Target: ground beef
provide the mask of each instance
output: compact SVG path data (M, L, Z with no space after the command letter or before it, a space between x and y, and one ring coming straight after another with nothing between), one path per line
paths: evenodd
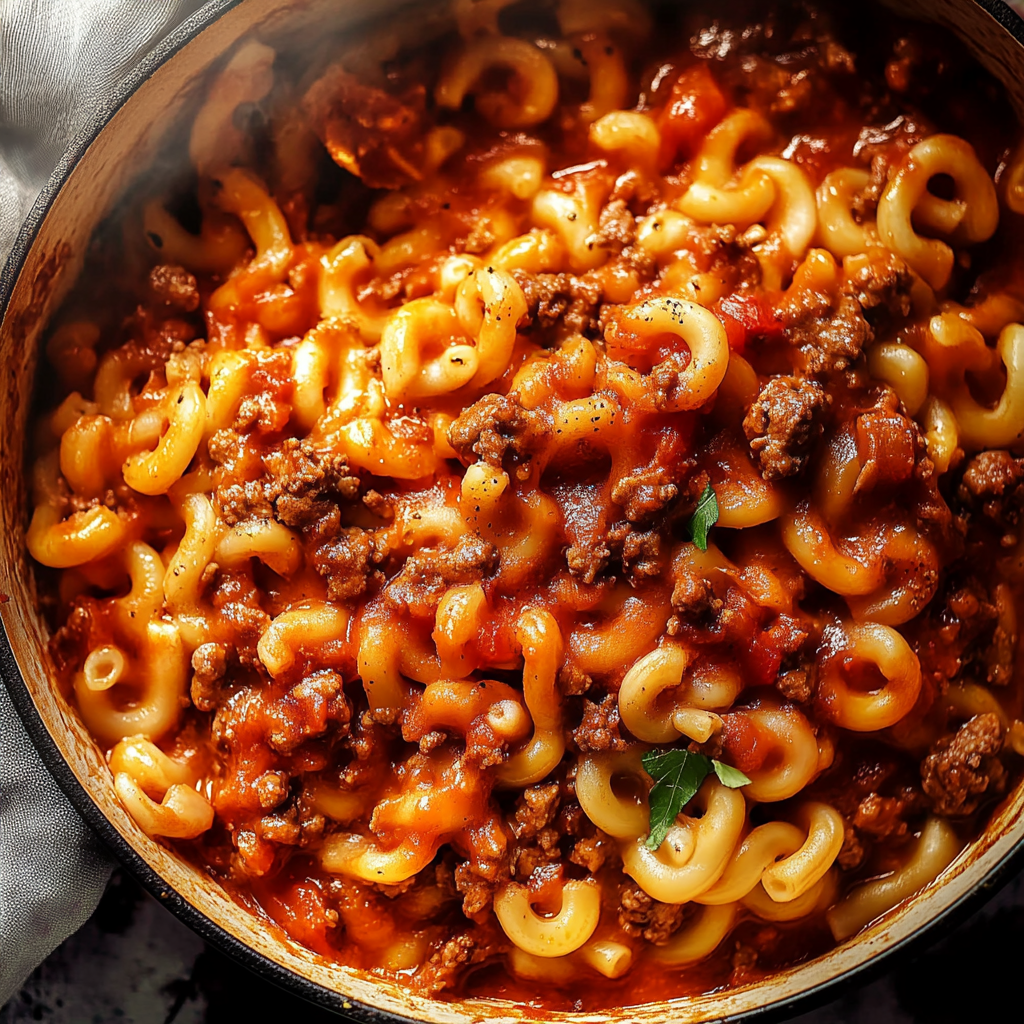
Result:
M392 741L397 730L391 726L376 719L367 711L352 720L348 737L344 737L341 747L351 754L352 758L339 773L339 779L343 788L356 789L376 783L380 769L380 763L377 754Z
M287 772L280 770L272 770L265 772L256 780L255 787L261 807L267 810L272 810L280 806L289 797L289 783L290 777Z
M648 462L616 480L611 491L611 500L622 508L626 519L632 523L645 521L668 507L681 493L684 500L692 497L695 501L703 487L703 476L696 493L692 484L696 461L686 455L681 436L675 431L660 436L655 453Z
M421 875L415 875L402 881L393 883L369 883L370 888L391 900L395 900L421 885L425 882L423 875L429 876L430 872L428 867ZM426 881L428 887L430 882Z
M265 480L248 480L235 483L226 483L216 488L213 503L220 519L231 526L247 519L269 519L273 517L273 506L266 496Z
M569 660L559 669L558 682L561 692L566 696L579 696L587 692L593 683L592 677Z
M514 850L512 857L512 865L515 878L524 883L538 876L538 872L557 867L560 871L563 854L560 841L562 836L556 828L549 827L541 830L536 837L522 844Z
M660 576L664 568L662 533L657 527L647 530L639 530L631 523L617 523L607 531L607 541L612 557L621 563L624 576L635 584L647 578Z
M641 281L648 281L653 279L658 272L657 258L650 252L637 244L633 244L626 247L619 255L617 263L625 270L634 272ZM609 274L609 267L616 268L616 261L611 261L603 270ZM599 325L603 334L604 324Z
M449 587L479 582L497 569L499 556L496 546L472 533L459 538L453 549L420 549L408 558L399 572L389 583L386 591L388 603L397 608L406 610L415 617L433 617L440 599Z
M267 489L267 497L274 505L276 518L286 525L296 527L307 526L328 512L338 499L353 501L358 494L359 479L350 472L348 462L344 455L315 448L309 440L290 438L264 457L263 461L270 477Z
M456 977L461 969L473 962L473 955L475 951L475 943L470 933L466 932L448 940L440 950L432 955L426 964L416 973L415 980L417 987L432 994L452 986Z
M664 569L667 546L663 544L662 531L656 526L646 530L639 529L629 522L623 521L587 536L581 537L567 548L565 554L567 567L570 573L586 584L591 584L603 573L615 564L621 566L622 576L635 584L649 578L661 575Z
M1017 639L1016 633L1002 621L997 604L998 594L992 593L976 576L954 573L947 578L942 589L930 605L928 620L922 624L915 646L924 676L941 692L948 683L965 675L979 677L989 684L999 686L1008 684L1013 676Z
M847 826L844 833L844 840L836 861L841 870L848 871L855 870L863 861L866 855L866 850L853 827Z
M218 614L218 626L223 628L221 635L229 638L234 650L234 655L243 666L263 669L256 649L259 639L270 625L270 617L261 605L261 594L251 575L245 571L229 571L219 570L213 580L209 595L211 603Z
M923 139L936 131L919 113L900 113L885 124L869 124L862 127L854 147L861 161L867 161L870 165L869 183L861 193L855 196L851 206L855 214L863 220L874 220L878 203L888 184L892 172L910 149ZM920 85L925 85L918 74L914 80Z
M259 350L254 352L255 364L251 370L248 392L239 404L231 429L240 434L280 435L285 429L291 416L293 395L292 357L288 348ZM215 461L224 462L214 454L216 435L210 442L210 452ZM249 468L246 464L242 476L249 476Z
M149 351L155 354L160 353L159 358L168 359L171 355L182 353L188 345L196 339L198 334L195 324L179 316L157 316L138 317L144 321L140 326L144 344Z
M258 391L243 398L239 405L237 414L232 426L236 430L246 433L255 431L264 434L278 433L284 429L290 416L290 407L281 392L276 393L270 389Z
M563 835L577 837L591 834L594 829L579 804L566 800L562 805L557 820L557 827Z
M454 873L454 881L457 891L463 895L463 912L467 918L480 923L486 918L492 905L495 891L499 883L493 879L486 878L477 873L470 862L463 862L456 866Z
M213 503L219 517L229 525L251 518L268 519L273 516L273 506L266 493L266 478L246 479L245 473L236 471L235 467L245 464L247 440L244 435L232 429L223 429L215 432L208 441L208 452L211 459L220 468L218 484L214 490Z
M635 883L629 882L624 885L621 893L618 914L619 927L630 937L641 937L646 941L656 945L664 945L682 924L687 906L662 903L653 899Z
M636 219L630 211L627 202L620 197L608 202L602 210L599 219L598 231L593 240L598 247L618 252L631 245L636 237Z
M182 312L192 312L197 309L200 299L196 278L183 267L175 265L157 265L151 270L148 280L148 290L153 300L165 308Z
M981 670L986 681L991 685L1004 686L1012 682L1017 644L1017 633L1006 628L1002 622L997 622L992 634L991 643L987 646L983 646L975 652L975 662Z
M901 784L902 775L896 762L882 755L879 759L869 758L853 765L848 783L834 795L833 802L847 823L840 865L844 870L853 870L861 864L877 841L892 838L898 840L908 834L907 818L927 810L927 800L917 785Z
M525 789L517 800L514 814L509 823L517 842L512 855L512 865L515 876L522 881L526 881L540 868L546 868L562 859L561 832L556 823L561 801L559 783L540 783Z
M492 728L485 718L475 720L465 737L465 747L464 760L466 764L486 768L502 764L505 759L508 743L506 739ZM421 751L424 745L421 739L420 744Z
M874 220L878 203L888 183L888 173L890 162L886 156L880 153L872 157L870 163L870 172L868 184L859 193L855 194L851 203L851 211L862 220Z
M843 284L843 291L854 298L864 310L884 309L891 314L904 317L909 314L911 306L910 292L914 277L903 259L885 248L873 245L864 252L844 261L845 278Z
M799 350L805 370L810 375L841 371L853 364L860 356L864 348L874 337L871 327L865 318L860 303L850 295L841 294L834 303L823 296L817 304L804 296L783 300L775 311L784 326L790 343Z
M231 526L247 518L275 518L289 527L307 527L330 512L341 501L353 501L358 494L360 480L350 472L347 460L343 455L318 449L305 439L289 438L263 456L264 474L256 479L237 479L231 469L234 463L242 460L246 443L244 435L232 430L221 430L210 439L209 450L212 460L224 467L223 478L214 495L214 505L221 518Z
M806 465L813 447L823 431L823 419L831 404L831 398L824 388L815 381L799 377L779 377L770 378L752 404L743 422L744 431L766 480L777 480L799 474Z
M666 358L654 365L645 378L647 384L650 401L657 412L669 412L680 403L688 399L692 383L688 375L688 370L682 366L679 360L672 358ZM614 321L608 316L606 327ZM606 328L605 337L608 339L610 332Z
M970 814L976 809L983 793L999 794L1005 787L1007 772L997 757L1003 746L1003 727L994 712L977 715L961 726L955 735L945 737L934 744L921 766L922 788L931 801L934 811L940 815L953 816Z
M424 993L433 994L454 986L459 976L469 967L497 956L508 948L508 943L492 930L477 927L470 929L446 941L413 976L413 984Z
M525 465L533 453L542 447L550 435L551 426L542 413L524 409L516 392L509 395L488 394L462 412L449 429L449 442L466 466L478 460L500 468L508 455L514 463Z
M616 857L617 851L615 840L600 830L596 830L594 835L580 840L575 844L569 858L571 862L584 868L592 874L596 874L610 858Z
M374 489L370 489L363 494L362 501L365 507L376 516L386 521L391 521L394 517L394 505L393 500Z
M572 733L574 741L581 752L611 751L620 751L626 749L627 744L620 732L621 722L619 714L617 696L609 693L598 703L584 699L582 722Z
M418 745L420 753L427 754L444 745L448 738L447 733L439 730L433 730L423 735L418 741Z
M973 639L983 631L985 626L996 620L998 613L985 585L977 577L970 576L947 591L942 613L944 639L966 641Z
M802 668L790 670L781 674L776 681L775 685L780 694L788 700L797 703L808 703L814 695L816 687L815 675L812 668Z
M292 751L307 739L324 734L331 725L335 737L340 738L349 735L352 708L342 688L342 677L335 671L324 669L313 673L291 688L285 696L274 702L268 715L270 745L277 751L285 753Z
M695 506L708 481L706 472L695 472L696 462L685 456L679 436L674 433L659 438L656 450L647 463L616 481L611 492L612 501L622 507L627 519L607 525L605 520L589 523L584 516L585 529L568 529L569 546L566 550L566 564L571 574L589 585L607 570L621 565L621 576L635 585L664 571L668 547L664 540L666 532L665 524Z
M227 671L227 650L222 644L211 642L200 645L194 652L192 656L193 679L191 685L191 699L197 710L205 712L215 710L223 698L223 690L221 683Z
M649 517L669 504L679 494L679 488L673 480L670 471L661 466L650 466L621 478L615 484L611 493L611 500L622 507L629 522L636 522Z
M560 323L570 332L596 336L599 332L599 310L603 296L603 287L597 279L588 275L580 276L566 273L558 274L541 273L534 274L521 270L514 270L513 275L523 291L530 321L543 329L549 329Z
M357 527L345 528L340 526L340 516L335 513L318 523L317 532L322 541L314 550L313 564L317 572L328 582L328 598L333 601L345 600L363 594L372 582L383 583L383 575L379 568L387 554L387 544L372 532Z
M883 839L892 836L904 836L909 828L903 817L907 809L908 801L904 795L885 797L873 791L863 798L858 805L852 819L852 824L855 829L876 839Z
M351 708L342 690L340 674L324 669L309 675L283 693L261 684L240 687L215 710L210 735L221 751L218 775L218 811L229 828L251 821L253 815L264 815L272 789L284 785L284 776L271 783L269 773L280 772L283 765L308 767L320 763L327 744L348 736ZM301 841L303 827L307 832L318 827L316 811L295 795L295 800L278 809L273 816L274 842ZM294 759L283 760L277 755L294 753L309 740L323 737L330 729L331 735L327 742L308 747ZM302 815L298 814L296 801L303 803ZM288 822L297 826L297 831L288 827Z
M571 575L578 578L585 584L592 584L604 570L612 554L605 535L599 535L584 542L572 544L566 550L566 564Z
M536 784L525 789L517 799L514 818L511 824L514 833L518 839L526 839L536 835L554 820L560 805L560 788L558 782Z
M957 510L969 515L979 514L1002 532L1015 536L1024 506L1024 459L1018 458L1003 450L990 450L975 455L966 465L956 492Z
M283 814L265 815L258 820L255 827L256 833L262 840L282 845L291 846L299 845L301 837L301 828L295 819L295 808Z
M337 164L358 177L370 188L397 189L422 178L424 125L423 118L425 87L418 84L399 99L378 88L365 85L337 63L313 84L303 98L302 105L311 125Z
M78 599L64 622L53 635L49 644L49 650L57 669L62 675L73 669L79 668L91 646L89 639L93 624L93 602L88 599Z
M723 609L723 601L716 597L709 581L698 574L683 566L675 573L671 604L672 610L679 619L688 623L696 623L717 615Z

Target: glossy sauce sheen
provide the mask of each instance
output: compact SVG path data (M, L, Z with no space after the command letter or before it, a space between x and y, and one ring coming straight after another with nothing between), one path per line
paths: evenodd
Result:
M166 202L171 214L198 231L201 217L223 243L222 267L190 265L140 213L125 217L121 244L102 246L48 348L61 388L41 383L36 502L67 518L104 506L117 515L118 543L40 580L56 625L53 656L69 693L79 694L90 651L126 651L128 672L107 693L114 713L136 706L155 649L126 602L128 545L142 541L167 570L153 615L171 626L167 659L191 659L171 725L149 734L216 814L210 827L171 842L243 903L319 954L439 996L494 996L545 1009L595 1011L755 982L836 945L825 911L861 883L904 868L929 821L966 845L1020 774L1022 691L1016 656L1024 470L1018 438L943 445L926 410L996 406L1007 376L994 351L1002 329L1024 317L1020 217L1005 205L1018 129L999 89L952 38L858 8L861 34L829 11L737 5L729 18L597 8L560 43L552 12L505 11L496 25L550 55L560 83L557 104L541 123L495 127L482 94L523 96L514 74L491 68L457 110L440 107L437 92L464 44L456 33L396 54L371 75L291 69L282 58L254 128ZM843 841L803 918L776 922L739 900L732 925L709 955L679 967L653 958L695 923L700 904L653 901L622 869L621 844L595 827L576 799L575 772L586 757L668 746L704 753L770 784L788 758L773 724L785 720L817 750L814 777L793 795L749 799L745 831L772 821L796 822L816 802L841 815ZM943 132L970 143L999 196L999 228L980 242L917 227L953 247L949 279L931 288L900 254L874 244L842 261L819 233L789 252L780 196L746 224L682 221L708 133L738 110L756 111L768 129L742 144L721 188L734 189L750 159L782 156L814 190L839 167L868 171L852 202L857 224L874 224L878 200L919 142ZM508 358L492 379L425 395L393 384L379 326L404 303L438 295L444 323L420 348L424 363L458 343L483 351L443 279L463 252L475 274L505 272L526 301ZM655 650L689 652L684 678L729 685L710 739L637 744L618 715L625 673ZM528 886L536 910L557 913L565 884L593 879L602 896L597 938L632 958L621 977L572 951L565 960L522 957L493 914L492 899L513 881ZM120 465L149 451L195 380L212 417L214 356L244 352L231 417L207 430L177 481L147 496L127 485ZM853 640L865 622L919 672L907 707L885 728L849 727L850 696L884 689L884 676ZM325 840L345 832L380 851L407 849L418 870L386 886L321 864ZM729 345L729 370L704 400L689 402L693 351L673 325L698 318L710 309ZM827 541L875 581L843 596L799 567L793 545L807 543L820 566ZM366 235L347 313L325 314L324 281L339 240ZM499 773L536 732L565 743L565 755L538 780L502 786ZM614 109L647 113L657 149L604 147L590 125ZM870 354L887 343L918 354L931 374L920 402ZM220 545L201 559L190 595L171 597L191 515ZM284 632L271 669L263 648L275 617L312 601L335 627ZM582 240L538 211L537 188L575 201L596 229ZM723 514L703 554L690 539L690 515L709 484ZM104 408L98 372L119 349L129 406ZM959 311L984 334L942 347L931 318ZM544 701L552 728L523 706L524 662L554 689ZM283 248L232 216L246 210L268 230L268 192L291 238ZM310 414L299 399L302 358L330 365ZM228 204L230 162L251 170L268 190ZM553 247L543 268L515 262L507 242ZM701 307L675 306L656 330L642 303L671 297ZM686 691L674 685L650 708L667 721ZM117 774L125 735L97 729ZM252 557L247 537L275 527L273 551ZM957 183L942 173L931 180L933 198L955 200ZM362 450L351 405L380 430ZM29 543L39 561L58 566L39 530ZM403 695L401 708L373 702L388 685ZM369 393L384 395L383 412L366 412ZM677 244L662 248L655 233L675 230ZM490 31L482 14L468 45ZM147 409L164 418L147 436ZM446 138L455 148L431 171ZM159 804L167 781L146 791Z

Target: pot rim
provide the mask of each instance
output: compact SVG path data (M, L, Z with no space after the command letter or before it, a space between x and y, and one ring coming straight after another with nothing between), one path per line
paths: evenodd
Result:
M5 625L0 617L0 679L46 768L73 806L116 859L154 898L213 947L255 974L307 1002L364 1024L421 1024L418 1020L362 1003L315 982L269 958L229 933L168 884L118 831L76 777L43 720L19 669ZM35 200L20 229L0 273L0 323L4 319L19 276L49 210L88 149L122 107L155 72L216 21L246 0L210 0L164 37L119 85L108 100L95 110L72 140ZM817 983L790 998L746 1010L721 1020L718 1024L756 1021L767 1024L810 1010L858 986L868 984L913 950L922 951L994 897L1018 871L1024 869L1024 836L1004 858L979 879L961 897L913 932L859 965ZM1024 18L1004 0L968 0L995 19L1019 43L1024 47Z

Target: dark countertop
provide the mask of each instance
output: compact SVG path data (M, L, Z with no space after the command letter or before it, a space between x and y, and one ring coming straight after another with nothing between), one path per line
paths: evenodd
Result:
M329 1024L340 1019L270 986L212 949L124 875L116 873L93 919L45 960L16 997L0 1010L0 1024L114 1024L256 1024L260 1022ZM873 984L856 989L821 1008L793 1018L793 1024L961 1024L1006 1018L1006 1008L1019 1004L1020 952L1024 947L1024 878L1022 874L960 927L928 949L900 963Z

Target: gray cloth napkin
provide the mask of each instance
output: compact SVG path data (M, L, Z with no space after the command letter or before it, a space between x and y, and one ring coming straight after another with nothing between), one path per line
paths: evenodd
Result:
M94 111L105 103L126 76L168 32L202 5L202 0L0 0L0 265L5 260L24 217L55 165ZM0 1005L7 1001L34 967L90 916L102 893L112 866L104 850L51 779L27 737L5 690L0 684Z

